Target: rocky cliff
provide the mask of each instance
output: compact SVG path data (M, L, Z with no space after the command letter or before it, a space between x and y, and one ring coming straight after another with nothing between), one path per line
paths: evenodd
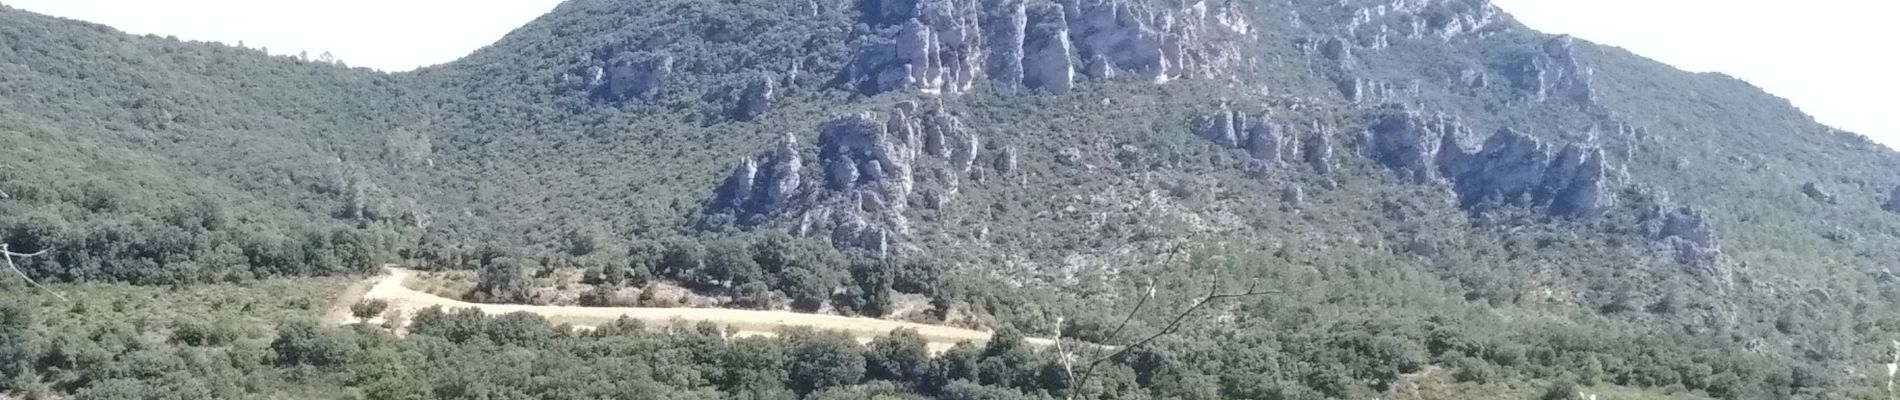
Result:
M868 111L834 117L820 128L815 167L823 175L822 181L801 181L803 165L798 155L801 151L792 135L787 135L775 152L744 160L730 173L708 207L710 212L734 216L743 224L773 223L773 218L792 224L790 230L804 235L823 234L837 247L885 251L911 232L907 211L914 206L936 209L945 207L966 182L979 182L989 174L1006 173L1013 167L1015 156L1006 148L996 155L984 156L979 135L939 103L902 102L884 113ZM979 157L991 160L989 168L979 163Z
M1133 0L1067 0L1060 2L1020 0L874 0L860 3L861 21L881 33L858 48L843 80L865 95L905 90L928 94L961 94L989 81L1000 87L1065 93L1077 79L1130 79L1162 83L1178 78L1232 79L1243 73L1250 64L1242 49L1252 40L1252 28L1245 15L1229 3Z

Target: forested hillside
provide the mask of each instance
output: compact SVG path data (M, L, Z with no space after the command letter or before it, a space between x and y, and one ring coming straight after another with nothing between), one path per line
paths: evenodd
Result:
M1266 0L1219 2L1140 0L829 0L751 4L710 0L571 0L492 45L446 65L394 75L240 47L126 35L105 27L0 7L0 243L46 256L17 260L25 274L76 294L229 287L243 305L206 310L218 323L188 317L117 320L140 301L60 300L22 282L7 283L0 329L0 388L25 396L96 398L1192 398L1430 398L1432 392L1484 398L1569 398L1580 392L1675 398L1878 398L1886 393L1900 290L1890 266L1900 262L1900 153L1813 121L1786 101L1725 75L1687 73L1618 49L1534 31L1483 0ZM492 317L450 310L410 316L414 325L326 327L297 317L323 305L258 301L255 287L363 276L384 264L476 273L466 301L553 304L570 285L533 286L581 270L580 305L675 305L652 294L673 287L720 306L927 320L997 330L1001 338L933 357L903 333L864 345L830 334L791 331L777 338L728 339L719 328L557 327L528 314ZM1069 348L1034 348L1011 338L1060 336ZM1094 366L1093 343L1126 349ZM1256 292L1191 308L1212 292Z

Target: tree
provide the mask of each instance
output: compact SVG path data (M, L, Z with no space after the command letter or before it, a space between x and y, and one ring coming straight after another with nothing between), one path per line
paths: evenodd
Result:
M875 339L869 344L866 356L866 376L870 379L898 382L920 382L930 373L931 359L926 340L914 329L900 329Z
M852 279L851 296L854 304L849 305L851 309L861 314L874 317L881 317L888 313L892 305L892 264L874 261L857 263L853 265L851 272Z
M31 329L35 323L32 310L17 304L0 304L0 388L17 390L25 389L17 384L33 372L31 361L38 357L38 343Z
M475 301L487 303L518 303L527 302L531 287L526 267L513 257L484 256L478 278L478 283L473 293Z
M702 280L698 275L703 273L706 256L706 249L698 242L686 239L677 239L666 242L665 250L658 263L655 272L660 276L683 282L697 282Z
M379 299L372 299L368 300L364 300L350 306L351 314L362 322L366 323L371 319L382 314L390 307L387 301Z
M285 324L280 328L276 337L269 346L276 356L277 366L299 366L326 367L341 364L357 351L357 344L335 332L324 330L311 321L297 320Z
M940 398L946 400L1027 400L1036 398L1015 390L978 384L966 381L956 381L946 385Z
M1574 379L1560 379L1548 387L1540 397L1541 400L1565 400L1573 398L1579 393Z
M793 335L791 360L786 368L790 386L796 393L803 395L830 388L855 384L864 378L866 370L865 349L854 339L844 334L831 332L821 333L804 332Z
M792 306L797 309L808 311L814 311L820 308L838 285L840 278L834 273L800 267L787 270L781 274L782 278L779 287L792 301Z
M704 274L699 275L704 281L692 283L704 286L719 286L731 288L762 280L764 273L751 253L749 244L742 240L729 238L715 241L707 250Z

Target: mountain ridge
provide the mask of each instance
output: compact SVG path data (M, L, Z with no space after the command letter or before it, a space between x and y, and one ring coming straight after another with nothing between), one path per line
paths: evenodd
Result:
M1260 1L1256 2L879 0L752 5L700 0L574 0L461 60L405 73L383 74L209 44L126 37L104 28L0 10L1 59L0 113L33 148L8 149L0 239L21 248L63 248L54 258L23 264L33 276L63 280L122 280L152 284L365 272L379 261L487 271L473 298L539 302L506 277L577 267L609 289L665 279L746 306L878 315L891 293L926 296L941 313L967 313L996 326L1045 329L1052 315L1107 322L1143 288L1181 295L1212 281L1265 281L1283 296L1234 306L1167 347L1182 359L1217 358L1202 337L1237 337L1300 366L1348 357L1349 386L1278 366L1248 371L1341 397L1379 392L1393 379L1380 362L1519 365L1499 349L1531 343L1549 351L1528 377L1555 380L1573 360L1693 358L1668 367L1607 366L1620 384L1660 387L1676 384L1726 397L1861 388L1840 370L1885 347L1880 328L1900 318L1873 305L1890 302L1900 218L1892 213L1900 156L1860 136L1821 126L1784 100L1728 76L1685 73L1622 50L1531 31L1485 1ZM100 173L83 163L47 164L47 152L96 159L97 148L180 181L122 190L127 172ZM1626 348L1563 335L1655 338ZM1327 334L1341 325L1380 330L1377 339ZM1444 328L1481 343L1449 344L1425 336ZM1527 314L1558 320L1559 334L1510 316ZM1088 327L1056 327L1072 338L1097 339Z

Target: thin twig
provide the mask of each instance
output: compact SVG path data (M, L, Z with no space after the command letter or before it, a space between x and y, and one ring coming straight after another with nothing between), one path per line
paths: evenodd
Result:
M1125 346L1106 356L1097 358L1089 362L1079 377L1072 374L1073 386L1072 393L1083 389L1087 381L1091 379L1096 368L1103 363L1118 358L1134 349L1145 347L1162 337L1172 334L1179 329L1184 321L1199 310L1214 302L1228 299L1257 296L1278 293L1278 291L1264 291L1258 290L1259 282L1254 280L1249 286L1246 291L1237 293L1220 293L1219 283L1211 284L1207 295L1179 314L1159 331L1132 344Z
M1155 297L1156 291L1155 283L1151 279L1146 282L1145 293L1135 306L1109 335L1103 338L1106 342L1112 342L1116 341L1124 330L1147 303L1150 300ZM1169 252L1167 257L1162 264L1164 267L1172 264L1176 256L1181 253L1185 245L1178 243Z
M9 244L0 243L0 254L4 254L10 268L26 281L36 287L64 301L70 302L70 299L42 285L23 272L14 262L14 258L28 258L40 256L46 254L48 250L43 249L34 253L18 253L14 252L9 249Z
M1066 350L1062 343L1062 334L1064 318L1058 315L1055 320L1053 338L1057 353L1061 360L1064 371L1072 382L1075 376L1073 363L1074 359L1073 354ZM1045 321L1047 316L1045 315Z

